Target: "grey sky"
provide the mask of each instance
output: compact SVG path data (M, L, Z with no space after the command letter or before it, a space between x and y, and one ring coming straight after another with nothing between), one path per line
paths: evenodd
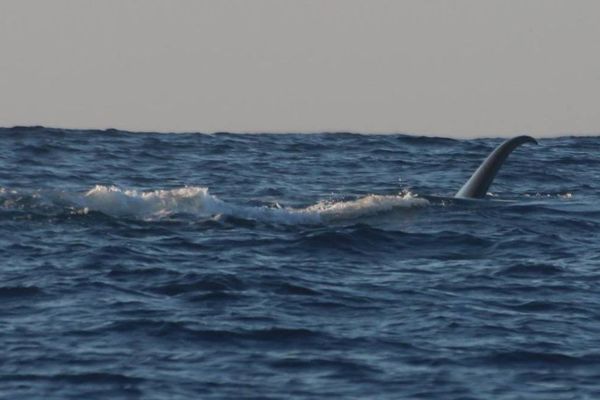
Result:
M78 128L117 128L141 130L214 132L304 131L403 132L449 136L504 136L525 132L538 136L565 133L600 133L600 1L566 0L437 0L394 1L376 0L213 0L0 0L0 125L33 124Z

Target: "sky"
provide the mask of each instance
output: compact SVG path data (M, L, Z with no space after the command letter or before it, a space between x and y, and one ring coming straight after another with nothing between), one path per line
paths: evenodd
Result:
M176 132L305 132L344 131L370 133L404 133L457 137L508 136L525 133L539 137L566 134L600 134L600 0L157 0L0 0L0 126L37 125L71 128L114 128L132 130Z

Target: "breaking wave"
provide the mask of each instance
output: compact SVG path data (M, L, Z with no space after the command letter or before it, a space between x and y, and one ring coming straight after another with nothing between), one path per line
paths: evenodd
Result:
M100 212L115 217L131 217L149 220L165 218L178 214L190 214L200 217L232 217L269 223L292 224L319 224L332 221L352 219L379 214L394 210L426 206L430 202L409 192L396 195L377 195L373 194L350 200L325 200L304 208L296 208L267 205L261 206L232 204L224 201L211 194L207 187L185 187L167 190L142 191L131 189L124 189L113 186L98 185L83 193L59 191L46 191L40 190L28 192L0 188L0 206L6 209L43 208L54 208L66 209L76 213Z

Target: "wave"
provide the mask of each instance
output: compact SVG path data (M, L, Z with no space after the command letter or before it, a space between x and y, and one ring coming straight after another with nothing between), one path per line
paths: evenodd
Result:
M71 213L84 214L91 212L98 212L115 217L129 217L150 220L160 219L179 214L190 214L199 217L213 218L217 220L230 217L267 223L290 224L319 224L370 216L395 210L426 206L430 202L409 192L396 195L380 195L372 194L352 200L332 200L322 201L304 208L281 207L277 204L268 206L242 205L228 203L211 194L207 187L185 187L167 190L142 191L131 189L123 189L113 186L98 185L85 192L47 191L39 190L27 192L0 188L0 208L9 209L52 209L67 210Z
M39 287L35 286L2 286L0 289L0 299L18 298L36 296L44 293Z

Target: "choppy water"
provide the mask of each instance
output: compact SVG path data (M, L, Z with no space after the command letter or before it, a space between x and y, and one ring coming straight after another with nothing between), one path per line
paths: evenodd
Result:
M576 399L600 397L600 137L570 137L541 140L538 146L522 146L510 156L491 189L494 194L484 201L457 202L442 198L451 197L500 140L457 141L448 139L345 134L275 135L125 133L117 131L68 131L40 128L0 129L0 396L7 399L56 398L101 399L279 398Z

